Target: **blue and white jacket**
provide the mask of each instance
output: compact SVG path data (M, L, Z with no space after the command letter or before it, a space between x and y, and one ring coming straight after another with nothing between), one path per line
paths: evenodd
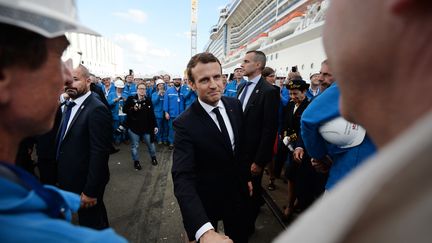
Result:
M170 114L170 119L178 116L184 111L185 107L185 101L183 93L181 92L181 88L180 86L178 90L174 87L169 87L165 93L164 102L163 108L164 112L168 112L169 116Z
M328 180L326 186L327 190L331 189L337 182L341 180L352 170L371 155L375 153L376 148L372 141L367 134L361 144L350 148L340 148L339 146L326 142L319 132L320 126L333 119L340 116L339 107L339 99L340 93L336 82L335 82L322 93L314 99L302 114L301 123L301 134L306 150L312 158L321 159L328 155L332 158L333 163L330 169Z

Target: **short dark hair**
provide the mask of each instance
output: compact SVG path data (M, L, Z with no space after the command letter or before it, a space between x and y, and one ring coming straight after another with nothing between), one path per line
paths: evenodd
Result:
M195 83L195 80L192 74L192 69L199 63L207 64L208 63L216 62L219 64L221 72L222 72L221 64L220 62L212 53L208 52L202 52L204 53L199 53L193 56L190 60L187 65L187 73L189 80L193 83Z
M21 28L6 24L0 23L0 44L0 70L13 66L20 66L32 70L36 70L47 61L48 52L46 38L38 34Z
M254 50L246 52L246 54L253 53L255 54L254 61L257 62L261 63L261 70L263 70L265 68L266 64L266 55L261 51Z
M81 64L78 67L81 71L82 78L83 77L86 79L90 78L91 74L92 73L90 73L88 68Z
M275 73L275 70L270 67L265 67L262 72L262 76L265 78L274 73Z

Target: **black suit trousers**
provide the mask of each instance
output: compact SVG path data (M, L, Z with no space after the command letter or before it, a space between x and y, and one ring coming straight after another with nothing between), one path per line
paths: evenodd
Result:
M108 218L106 208L103 201L103 190L101 195L97 198L97 203L95 206L88 208L83 208L79 209L78 213L79 223L82 226L84 226L95 229L100 230L108 228L109 226Z
M240 198L236 196L238 200L237 201L227 200L224 205L223 210L222 220L224 227L224 234L230 237L234 241L232 242L246 243L248 242L247 225L247 220L246 202L244 198ZM211 223L215 228L216 232L217 230L218 220L212 219Z

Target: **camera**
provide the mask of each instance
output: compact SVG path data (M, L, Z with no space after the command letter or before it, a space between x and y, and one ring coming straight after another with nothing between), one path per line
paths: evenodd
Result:
M291 72L292 71L293 72L297 72L298 68L297 70L297 66L292 66Z
M126 130L126 129L123 125L119 125L119 126L116 130L117 133L121 134L125 132Z

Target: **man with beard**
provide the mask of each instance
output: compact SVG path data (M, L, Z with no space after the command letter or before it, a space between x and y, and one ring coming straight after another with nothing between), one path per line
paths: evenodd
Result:
M181 79L173 79L174 86L168 88L164 96L164 102L163 107L165 118L168 122L168 136L169 148L171 151L174 147L173 142L174 144L174 136L173 123L174 119L178 116L184 111L185 107L185 102L183 93L181 91Z
M329 176L326 185L326 190L330 190L349 173L368 157L375 152L375 146L368 136L360 133L355 142L343 145L334 143L334 141L326 141L320 131L320 127L324 124L338 124L338 117L340 117L339 104L339 98L340 94L337 81L335 81L327 60L322 62L319 80L323 93L316 97L311 104L304 112L301 119L302 129L302 136L305 147L312 159L312 163L316 170L325 173L329 172ZM353 134L363 128L358 128L355 123L350 125L357 127L348 133Z
M65 103L62 120L57 137L58 180L60 188L79 194L83 203L83 208L78 211L80 225L86 226L97 229L103 229L108 227L108 220L103 198L105 187L109 179L109 170L108 165L111 129L110 124L110 115L108 110L104 104L90 90L90 81L88 69L81 65L72 71L73 80L65 82L65 92L71 99Z

